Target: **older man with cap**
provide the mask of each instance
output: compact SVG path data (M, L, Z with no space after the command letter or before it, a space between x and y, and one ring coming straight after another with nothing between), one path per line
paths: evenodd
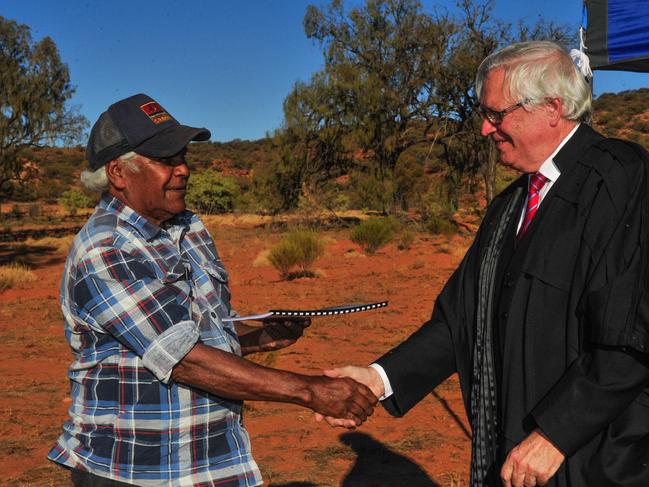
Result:
M99 118L92 129L86 151L91 170L81 174L86 187L103 193L98 207L73 242L65 266L61 292L66 337L75 356L69 370L72 400L69 419L48 458L70 469L75 486L159 485L182 486L252 486L262 484L260 472L251 454L249 438L242 422L242 400L263 400L294 403L326 415L346 418L360 425L373 410L376 400L368 388L352 380L303 375L264 367L242 358L247 353L280 349L299 339L308 321L266 322L263 327L235 326L223 319L232 316L227 275L210 235L198 217L185 209L185 194L189 171L185 157L188 142L209 140L209 130L181 125L157 102L142 93L114 103Z

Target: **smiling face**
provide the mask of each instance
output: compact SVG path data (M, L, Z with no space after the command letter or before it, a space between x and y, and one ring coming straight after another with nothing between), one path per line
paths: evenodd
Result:
M482 123L481 132L482 136L490 136L495 143L502 164L513 168L522 172L529 173L537 171L544 161L551 154L561 141L556 130L557 125L560 121L560 103L556 106L557 100L543 102L529 111L524 107L514 110L506 114L500 124L493 123L485 118ZM484 83L480 103L486 108L497 112L514 105L522 101L511 96L505 78L505 72L501 69L494 69L487 76Z
M129 168L121 161L111 161L107 167L111 187L110 192L127 205L152 223L159 225L185 209L185 199L187 183L190 172L185 160L186 149L170 158L160 159L152 159L137 154L132 162L139 167L139 171L134 171Z

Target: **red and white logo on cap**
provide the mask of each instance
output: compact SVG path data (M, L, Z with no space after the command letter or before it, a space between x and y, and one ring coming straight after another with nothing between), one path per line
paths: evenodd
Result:
M140 106L141 110L150 118L153 123L158 124L171 120L171 116L155 101L151 101Z

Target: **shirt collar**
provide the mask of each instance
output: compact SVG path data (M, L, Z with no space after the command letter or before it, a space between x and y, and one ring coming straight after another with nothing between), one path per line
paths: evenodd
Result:
M150 240L157 236L163 228L149 221L116 197L106 193L102 197L99 203L98 207L109 213L113 214L126 223L138 231L146 240ZM163 223L163 227L167 229L173 226L178 225L185 227L189 227L193 213L184 211Z
M552 154L545 160L539 169L538 172L549 180L553 182L557 180L561 173L558 167L554 161L555 157L563 147L573 136L576 132L580 125L579 122L561 142L556 148Z

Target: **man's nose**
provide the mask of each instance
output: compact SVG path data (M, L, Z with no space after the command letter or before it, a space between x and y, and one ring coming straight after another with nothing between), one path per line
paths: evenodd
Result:
M174 167L174 175L176 176L189 177L190 173L190 170L188 165L187 162L184 162L175 166Z
M493 133L497 131L497 130L496 126L485 117L482 121L481 128L481 135L486 137Z

